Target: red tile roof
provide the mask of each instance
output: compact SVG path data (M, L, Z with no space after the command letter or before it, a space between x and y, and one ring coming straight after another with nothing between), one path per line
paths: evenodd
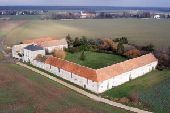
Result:
M43 47L49 47L53 46L66 45L67 43L68 42L64 39L59 39L61 40L53 40L44 42L37 44Z
M44 38L32 39L23 41L23 44L27 44L36 43L36 44L48 41L55 40L54 38L50 37L42 37Z
M40 38L36 39L28 40L23 41L24 44L29 44L34 43L42 47L49 47L53 46L66 45L67 43L68 42L64 39L58 39L58 40L54 38L50 37L45 37L47 38Z
M96 81L96 71L93 69L82 66L78 64L73 63L65 60L54 57L48 57L46 61L44 62L47 64L49 64L55 67L56 67L60 68L64 70L75 74L86 78L92 80Z
M97 69L97 70L82 66L78 64L77 64L64 60L53 57L48 57L46 61L44 62L47 64L54 65L52 66L58 67L62 69L75 74L97 82L100 82L109 79L113 77L121 74L127 72L136 68L138 68L153 62L157 61L153 54L148 54L140 57L128 60L127 61L115 64L114 64L110 66L99 69Z
M104 68L98 69L96 70L97 74L97 78L98 76L97 80L100 81L106 80L111 78L113 77L121 74L132 70L146 65L153 62L157 61L157 60L154 56L153 54L146 54L148 55L144 55L140 57L128 60L127 61L115 64L112 65Z

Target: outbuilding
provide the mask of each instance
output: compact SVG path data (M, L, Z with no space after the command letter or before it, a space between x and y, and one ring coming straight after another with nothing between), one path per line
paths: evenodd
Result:
M45 55L45 50L41 47L37 45L33 44L31 45L29 45L24 48L24 54L23 61L27 62L31 62L38 56L36 55L42 54L40 55Z

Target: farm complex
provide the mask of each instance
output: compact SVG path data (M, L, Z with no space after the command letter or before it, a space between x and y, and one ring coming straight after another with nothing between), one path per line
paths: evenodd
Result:
M96 93L100 93L105 92L105 91L125 83L138 77L144 75L149 72L155 69L158 63L158 61L154 56L154 55L150 53L136 58L130 59L125 61L101 68L97 69L94 69L87 67L68 61L64 59L57 58L50 55L49 54L53 52L55 50L63 50L68 47L67 41L64 39L58 40L48 37L50 38L43 38L23 41L23 43L19 45L14 45L12 49L12 56L23 61L31 64L35 66L51 73L73 83L91 91ZM39 55L44 56L42 60L38 60L37 57Z

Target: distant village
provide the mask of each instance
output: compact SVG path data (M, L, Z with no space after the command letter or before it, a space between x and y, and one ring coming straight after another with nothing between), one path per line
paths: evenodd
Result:
M101 12L95 11L97 12L93 11L57 11L39 10L0 10L0 15L19 15L40 15L42 20L43 18L44 20L49 19L83 19L105 19L122 18L147 18L164 19L169 19L170 17L170 13L166 12L149 11L137 10L126 10L106 11L105 12L99 11Z

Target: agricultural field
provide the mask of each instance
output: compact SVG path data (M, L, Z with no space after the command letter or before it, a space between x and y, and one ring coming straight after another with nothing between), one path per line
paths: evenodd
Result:
M128 113L128 111L125 111L121 109L109 106L108 105L96 102L65 87L36 73L29 70L21 67L15 64L0 64L0 72L1 70L0 77L0 112L3 113L31 113L35 112L42 113L74 113Z
M100 53L88 51L86 51L85 54L85 59L84 61L80 60L80 55L81 57L82 52L72 53L67 53L66 57L65 59L72 62L85 66L95 69L97 69L112 65L113 64L121 62L127 60L126 58L121 56L112 54Z
M169 96L170 92L170 70L166 70L162 71L154 70L156 71L151 72L144 76L131 81L124 84L108 91L107 91L101 95L114 100L120 98L127 98L131 99L132 102L124 103L132 106L138 107L142 109L146 109L152 111L156 113L169 113L170 111L170 100Z
M46 36L50 36L60 38L67 37L65 36L69 34L74 37L79 36L86 36L89 38L115 38L125 36L126 38L127 36L131 43L133 43L143 45L147 44L152 43L159 49L164 49L168 47L169 46L170 38L170 31L169 33L170 25L170 20L162 19L164 20L144 19L101 19L71 20L33 20L35 19L26 20L18 19L20 20L0 21L0 37L4 37L7 41L7 42L11 44L19 42L26 39L42 37Z
M0 15L0 18L9 18L11 20L40 20L41 19L41 15Z

